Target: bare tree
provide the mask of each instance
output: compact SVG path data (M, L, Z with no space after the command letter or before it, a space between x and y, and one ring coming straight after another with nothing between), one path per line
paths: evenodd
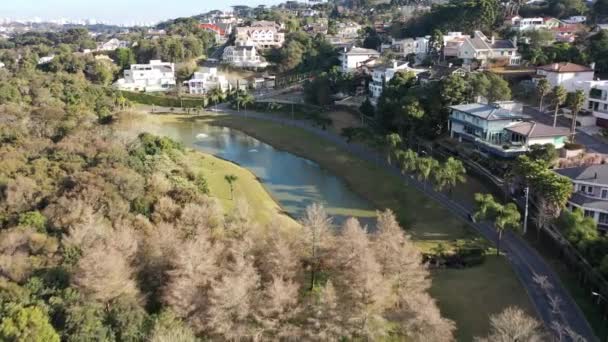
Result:
M486 338L475 338L479 342L508 342L517 341L538 342L545 341L547 337L541 325L538 321L528 315L522 310L516 307L509 307L499 314L490 316L491 328L491 332Z
M330 229L331 221L324 209L321 205L314 204L306 208L306 214L302 221L302 237L303 247L306 252L305 257L310 276L310 281L309 290L313 289L316 283L316 279L317 275L320 271L328 249L332 246L333 238L333 234Z

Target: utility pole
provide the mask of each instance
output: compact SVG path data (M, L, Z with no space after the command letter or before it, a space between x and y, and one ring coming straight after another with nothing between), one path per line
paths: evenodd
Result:
M291 108L292 120L295 120L294 105L293 101L291 104Z
M528 186L524 189L525 193L525 210L524 214L523 233L526 234L527 232L528 213L529 199L529 186Z

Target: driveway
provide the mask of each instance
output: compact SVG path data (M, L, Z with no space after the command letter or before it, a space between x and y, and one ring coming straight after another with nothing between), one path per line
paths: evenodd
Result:
M591 134L593 131L586 128L582 128L578 127L576 131L576 135L575 139L577 143L585 145L590 153L608 154L608 144L601 140ZM543 112L538 110L538 108L529 106L524 106L524 114L528 115L538 122L549 125L553 125L553 112ZM570 120L562 116L558 116L558 126L570 128Z

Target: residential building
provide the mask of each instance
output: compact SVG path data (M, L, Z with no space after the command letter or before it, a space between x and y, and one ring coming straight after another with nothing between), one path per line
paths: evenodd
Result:
M5 68L5 63L1 62L0 63L0 69Z
M363 65L371 59L375 59L379 58L380 54L378 51L372 49L368 49L356 47L349 48L345 48L343 52L340 53L339 58L341 65L341 72L346 73L353 72Z
M511 158L527 152L531 145L551 143L557 148L563 148L569 134L569 129L560 127L554 127L531 121L527 121L527 117L521 114L521 104L509 101L500 103L484 104L476 103L459 105L450 107L449 125L451 137L464 141L469 141L482 151L501 157Z
M465 66L466 67L453 66L450 62L448 65L444 65L436 64L430 67L428 70L418 74L418 78L421 83L424 84L435 81L440 81L447 77L453 75L464 76L471 72L469 68Z
M189 94L205 94L213 89L218 88L223 92L230 91L230 85L227 79L223 75L219 74L217 68L211 68L203 68L200 72L195 72L192 78L184 83L188 88Z
M117 39L118 38L114 38L104 43L99 43L96 50L99 51L113 51L119 48L125 48L129 46L129 42Z
M570 179L573 185L573 192L566 207L570 210L577 208L583 211L585 216L593 218L601 231L608 232L608 165L602 164L560 169L555 170L555 172Z
M595 119L591 121L591 124L599 126L604 128L608 128L608 80L598 80L596 81L593 80L589 81L583 81L575 82L574 86L575 90L583 90L586 95L586 101L584 107L584 109L588 110Z
M587 21L587 17L585 16L572 16L568 18L563 20L564 23L569 24L581 24L586 22Z
M119 79L114 85L121 90L152 92L158 92L167 91L176 86L175 70L175 66L173 63L163 62L160 60L151 60L149 64L135 64L131 65L130 69L124 71L123 78Z
M417 75L427 70L425 69L415 69L409 67L408 63L404 63L400 65L397 61L393 61L391 65L385 65L377 66L373 67L371 71L372 79L369 85L370 101L375 105L379 99L382 94L384 88L397 72L401 71L406 72L410 71L415 73Z
M541 17L536 17L526 18L519 16L515 16L508 19L507 20L511 29L520 32L534 30L545 29L549 27L545 23L545 18Z
M576 83L583 81L592 81L594 77L594 71L592 68L585 66L567 62L560 63L554 63L537 67L536 75L533 77L536 82L538 79L545 78L549 83L553 87L560 85L564 87L569 92L574 92L576 89Z
M392 50L397 53L403 57L413 54L422 57L428 54L428 45L430 40L430 36L425 37L409 38L397 40L393 39L391 45Z
M214 34L215 40L217 42L219 42L224 39L227 38L226 31L219 26L215 24L211 23L204 23L199 25L199 28L206 31L210 32Z
M358 23L352 22L341 22L337 24L337 31L336 36L347 39L353 39L358 38L359 34L359 31L363 28Z
M251 24L251 26L237 27L236 30L236 45L244 45L246 41L248 45L252 43L257 49L279 48L283 45L285 38L284 33L279 31L282 27L274 22L266 21L256 21Z
M268 64L263 57L259 55L255 45L251 44L245 43L245 45L228 46L224 50L222 58L224 62L231 65L236 67L253 68L263 68L268 66Z
M463 60L465 64L470 64L474 61L480 62L480 66L486 66L490 61L501 62L501 61L507 65L519 65L521 61L521 57L518 53L516 40L503 40L495 39L495 37L488 38L480 31L475 31L473 37L465 37L464 42L459 46L458 57Z

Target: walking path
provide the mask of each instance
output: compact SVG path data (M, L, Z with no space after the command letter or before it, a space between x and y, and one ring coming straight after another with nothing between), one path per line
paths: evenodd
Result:
M588 341L598 341L594 334L583 313L562 283L559 277L545 261L541 255L519 236L511 232L504 232L501 244L501 248L528 294L533 305L547 329L557 337L561 336L560 341L581 341L571 337L565 337L572 332ZM384 157L377 152L364 145L347 142L345 138L334 133L314 126L308 122L288 119L280 116L249 111L237 111L229 109L226 105L219 105L214 115L227 115L271 121L280 124L300 128L327 140L361 159L375 164L384 168L390 173L402 179L407 185L415 188L438 202L457 216L464 220L479 233L493 243L497 243L497 233L490 224L479 222L471 222L469 216L474 210L473 203L457 203L442 193L434 191L431 186L426 186L411 175L403 175L399 169L387 163ZM545 277L551 286L542 288L540 284L535 280L535 276Z

